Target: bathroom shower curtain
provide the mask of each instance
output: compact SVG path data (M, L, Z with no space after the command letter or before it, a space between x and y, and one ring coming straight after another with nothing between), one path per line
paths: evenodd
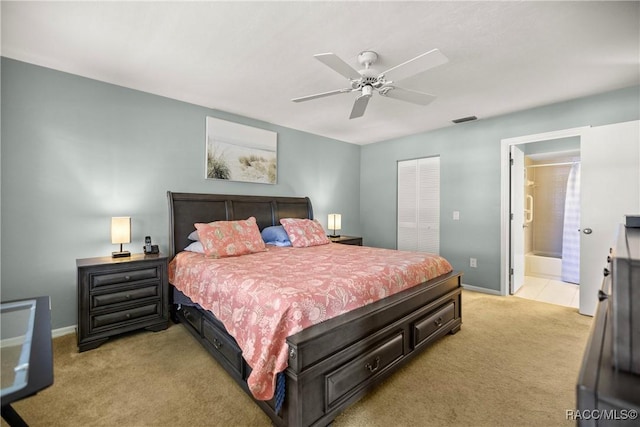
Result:
M568 177L565 205L562 250L562 281L579 284L580 274L580 163L573 164Z

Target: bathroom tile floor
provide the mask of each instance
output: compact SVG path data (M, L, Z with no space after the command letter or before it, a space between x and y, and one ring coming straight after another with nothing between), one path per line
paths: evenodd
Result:
M525 276L524 284L514 296L565 306L579 308L579 286L574 284L551 279L529 276Z

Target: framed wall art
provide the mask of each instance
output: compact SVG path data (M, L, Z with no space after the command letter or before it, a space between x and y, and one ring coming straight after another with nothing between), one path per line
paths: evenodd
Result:
M211 117L206 117L206 166L205 173L207 179L214 179L256 183L275 184L277 180L277 132L270 131L236 123Z

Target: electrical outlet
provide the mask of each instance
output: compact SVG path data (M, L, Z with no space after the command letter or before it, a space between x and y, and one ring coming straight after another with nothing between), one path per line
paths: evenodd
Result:
M460 218L460 212L458 211L453 211L453 220L459 220Z
M475 258L470 258L470 267L475 268L477 268L477 259Z

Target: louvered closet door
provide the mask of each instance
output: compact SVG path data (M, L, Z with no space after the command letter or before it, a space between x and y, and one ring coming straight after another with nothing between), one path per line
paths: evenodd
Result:
M398 162L398 193L397 216L398 220L397 229L397 249L435 253L439 254L440 192L440 157L435 157L425 158Z

